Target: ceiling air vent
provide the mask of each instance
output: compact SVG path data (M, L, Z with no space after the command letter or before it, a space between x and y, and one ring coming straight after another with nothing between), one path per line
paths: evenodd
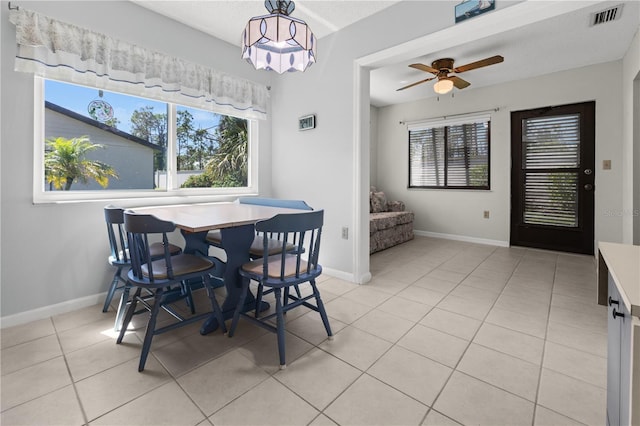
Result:
M602 24L616 20L620 18L622 12L623 4L620 4L601 11L593 13L591 15L590 25L593 26L597 25Z

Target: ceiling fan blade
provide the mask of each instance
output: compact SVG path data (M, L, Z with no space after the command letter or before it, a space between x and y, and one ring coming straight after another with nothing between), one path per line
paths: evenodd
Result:
M499 55L491 57L478 61L457 67L453 69L454 72L459 73L479 68L486 66L495 64L503 62L504 58Z
M437 70L429 66L423 64L417 63L416 64L412 64L408 66L422 71L423 71L435 74L439 74L439 70Z
M400 91L417 85L430 81L436 78L437 77L431 77L411 84L400 88L395 91Z
M456 88L461 89L468 87L470 83L456 76L449 76L448 79L451 80Z

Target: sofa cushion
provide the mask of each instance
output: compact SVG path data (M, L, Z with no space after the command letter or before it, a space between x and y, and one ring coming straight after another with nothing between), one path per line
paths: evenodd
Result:
M370 213L370 234L379 231L397 226L403 224L412 223L414 219L414 215L413 212L405 211L400 212L388 212Z
M383 212L387 210L387 201L386 196L384 192L380 191L381 192L372 192L370 195L370 213L376 213Z
M400 201L390 201L388 202L387 203L387 211L392 212L400 212L405 210L405 206L404 202Z
M402 224L393 228L385 229L379 232L376 232L370 236L370 254L392 247L410 240L414 238L413 229L413 223L405 223L407 224Z

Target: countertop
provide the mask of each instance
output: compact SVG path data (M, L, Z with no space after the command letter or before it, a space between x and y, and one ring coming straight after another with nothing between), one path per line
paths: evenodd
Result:
M599 242L599 247L600 257L599 262L598 295L598 303L603 305L607 303L607 271L613 277L625 306L632 315L640 318L640 246L606 242Z

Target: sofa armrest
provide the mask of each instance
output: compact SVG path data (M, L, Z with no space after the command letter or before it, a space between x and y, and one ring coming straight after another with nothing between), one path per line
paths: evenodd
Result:
M387 203L387 211L394 212L398 212L403 211L405 210L405 206L404 202L400 201L391 201Z

